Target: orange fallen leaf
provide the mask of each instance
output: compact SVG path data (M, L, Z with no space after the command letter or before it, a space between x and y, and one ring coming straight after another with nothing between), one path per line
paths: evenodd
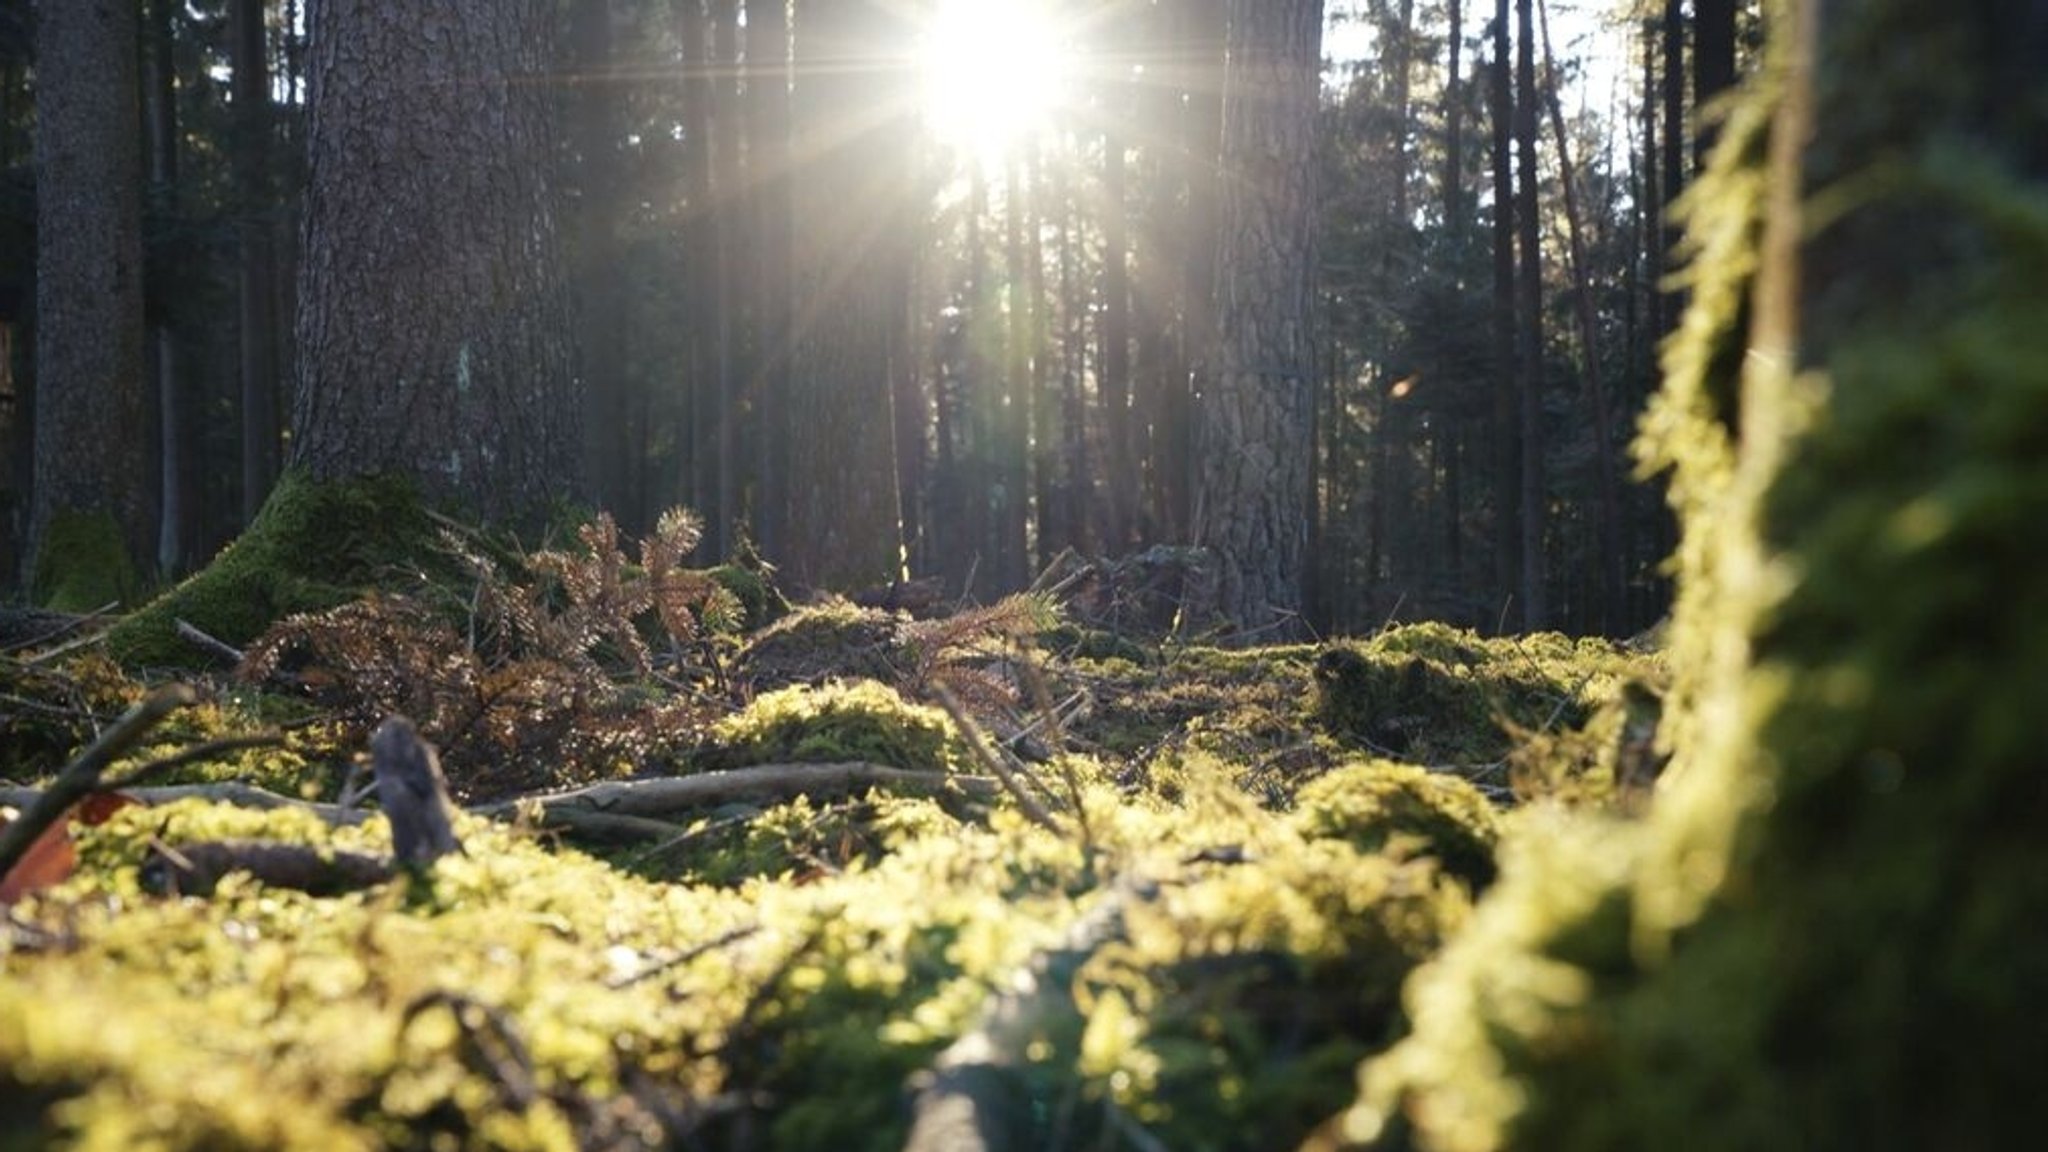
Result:
M60 822L45 830L31 845L25 854L5 876L0 878L0 905L10 904L31 893L57 884L68 878L76 868L76 854L65 823Z
M42 832L19 861L0 880L0 905L12 904L24 896L62 882L76 870L77 855L68 831L72 823L91 826L103 823L122 808L140 804L135 798L119 793L94 793L73 806L67 816ZM5 827L11 820L0 820L0 827Z

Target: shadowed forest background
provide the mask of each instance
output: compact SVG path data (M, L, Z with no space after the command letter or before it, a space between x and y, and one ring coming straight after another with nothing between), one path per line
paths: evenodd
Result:
M582 463L549 486L554 501L609 510L630 534L676 503L703 514L705 562L728 556L744 537L799 587L866 588L898 578L936 578L939 596L989 600L1027 586L1065 553L1107 558L1215 541L1234 509L1206 506L1201 468L1221 440L1201 400L1217 373L1218 293L1272 294L1223 262L1232 182L1267 184L1314 215L1302 363L1286 367L1301 410L1267 448L1306 470L1306 490L1278 495L1304 544L1286 634L1359 632L1398 619L1628 636L1666 612L1673 530L1658 483L1637 481L1628 448L1681 300L1664 289L1674 234L1664 221L1712 141L1712 104L1753 49L1755 19L1730 0L1697 4L1334 3L1309 166L1227 166L1222 155L1226 24L1221 0L999 5L584 1L536 8L513 84L543 93L554 125L501 165L545 172L562 296L526 323L536 370L576 379ZM115 488L138 585L159 586L198 568L251 521L278 476L306 364L298 346L310 72L302 4L149 2L120 34L125 76L80 62L67 86L96 86L136 115L64 129L112 164L87 179L110 203L90 229L141 254L141 277L91 324L123 378L69 442L34 443L38 212L56 230L78 202L38 195L31 148L39 100L26 2L0 8L0 430L8 445L0 579L26 581L34 495ZM416 143L392 139L350 164L396 163L413 146L462 152L487 104L410 120ZM375 375L400 359L366 347L342 388L396 411ZM465 212L508 211L474 195Z

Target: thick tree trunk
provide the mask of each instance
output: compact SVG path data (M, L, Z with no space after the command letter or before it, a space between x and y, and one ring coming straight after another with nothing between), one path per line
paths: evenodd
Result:
M572 372L552 190L552 5L532 0L453 8L423 0L330 0L312 8L307 191L298 335L300 366L293 417L292 463L318 481L376 474L407 475L428 499L497 521L522 521L579 490L579 389Z
M242 516L244 525L253 521L277 479L280 450L279 379L280 374L275 229L276 196L272 181L272 110L263 0L230 0L230 58L232 67L233 155L232 166L239 261L237 291L240 389Z
M35 443L35 474L25 572L32 592L81 611L102 605L64 602L71 590L86 598L135 592L134 574L148 569L156 537L143 348L142 157L138 117L137 6L129 0L66 0L42 5L36 28L38 102L35 149L38 194Z
M800 365L793 384L792 495L785 568L798 582L814 586L862 586L894 578L900 571L899 510L894 459L893 374L909 370L906 354L910 255L905 241L910 190L910 104L903 89L909 80L891 52L907 38L896 9L877 0L807 0L797 8L797 260L802 288L797 313Z
M1230 0L1224 93L1222 201L1214 369L1203 396L1202 542L1216 553L1218 610L1244 640L1270 640L1302 635L1311 415L1315 366L1309 328L1315 277L1315 150L1322 19L1321 0Z

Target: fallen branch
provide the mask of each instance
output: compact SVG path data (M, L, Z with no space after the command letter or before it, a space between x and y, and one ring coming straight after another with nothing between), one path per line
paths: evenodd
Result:
M907 770L860 761L826 763L770 764L682 777L604 782L570 791L502 801L472 808L474 814L509 820L538 806L543 823L577 818L561 816L566 812L596 812L619 816L658 817L698 807L752 799L781 799L822 794L840 794L871 787L924 794L956 789L983 800L995 796L998 784L986 778Z
M160 786L122 789L123 794L147 806L157 806L187 799L197 799L257 810L295 809L308 812L334 826L353 826L364 822L374 813L335 805L303 801L242 782L232 781L206 784ZM39 789L23 787L0 787L0 803L26 809L40 802L45 793Z
M197 693L187 685L173 684L156 689L128 711L57 776L24 810L21 816L0 830L0 877L8 873L43 831L60 821L73 805L100 788L101 777L107 767L142 740L145 734L173 710L197 702Z
M356 891L390 881L397 873L392 859L353 852L327 850L310 846L260 841L211 841L174 846L155 844L145 857L138 876L146 890L171 895L208 895L231 872L246 873L267 887L286 888L323 896Z

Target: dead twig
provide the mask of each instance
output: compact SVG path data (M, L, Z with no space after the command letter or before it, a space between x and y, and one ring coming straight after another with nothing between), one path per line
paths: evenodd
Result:
M824 763L780 763L673 778L602 782L573 790L497 802L470 809L475 814L502 820L537 811L541 823L567 822L577 817L565 813L597 812L618 816L660 816L694 808L749 799L780 799L803 795L840 793L876 787L913 792L958 790L980 799L990 798L999 790L997 782L986 778L908 770L860 761Z
M242 664L246 658L244 652L206 633L183 619L175 619L175 631L179 637L235 666Z
M953 718L976 761L991 772L1016 802L1027 818L1058 835L1065 836L1067 832L1038 799L1024 787L1018 775L988 743L985 736L954 695L943 683L935 683L933 687L942 707Z
M136 744L170 712L198 701L197 691L181 683L158 688L133 707L70 764L57 777L16 820L0 831L0 876L8 873L42 832L64 817L73 805L101 787L101 777L108 766Z

